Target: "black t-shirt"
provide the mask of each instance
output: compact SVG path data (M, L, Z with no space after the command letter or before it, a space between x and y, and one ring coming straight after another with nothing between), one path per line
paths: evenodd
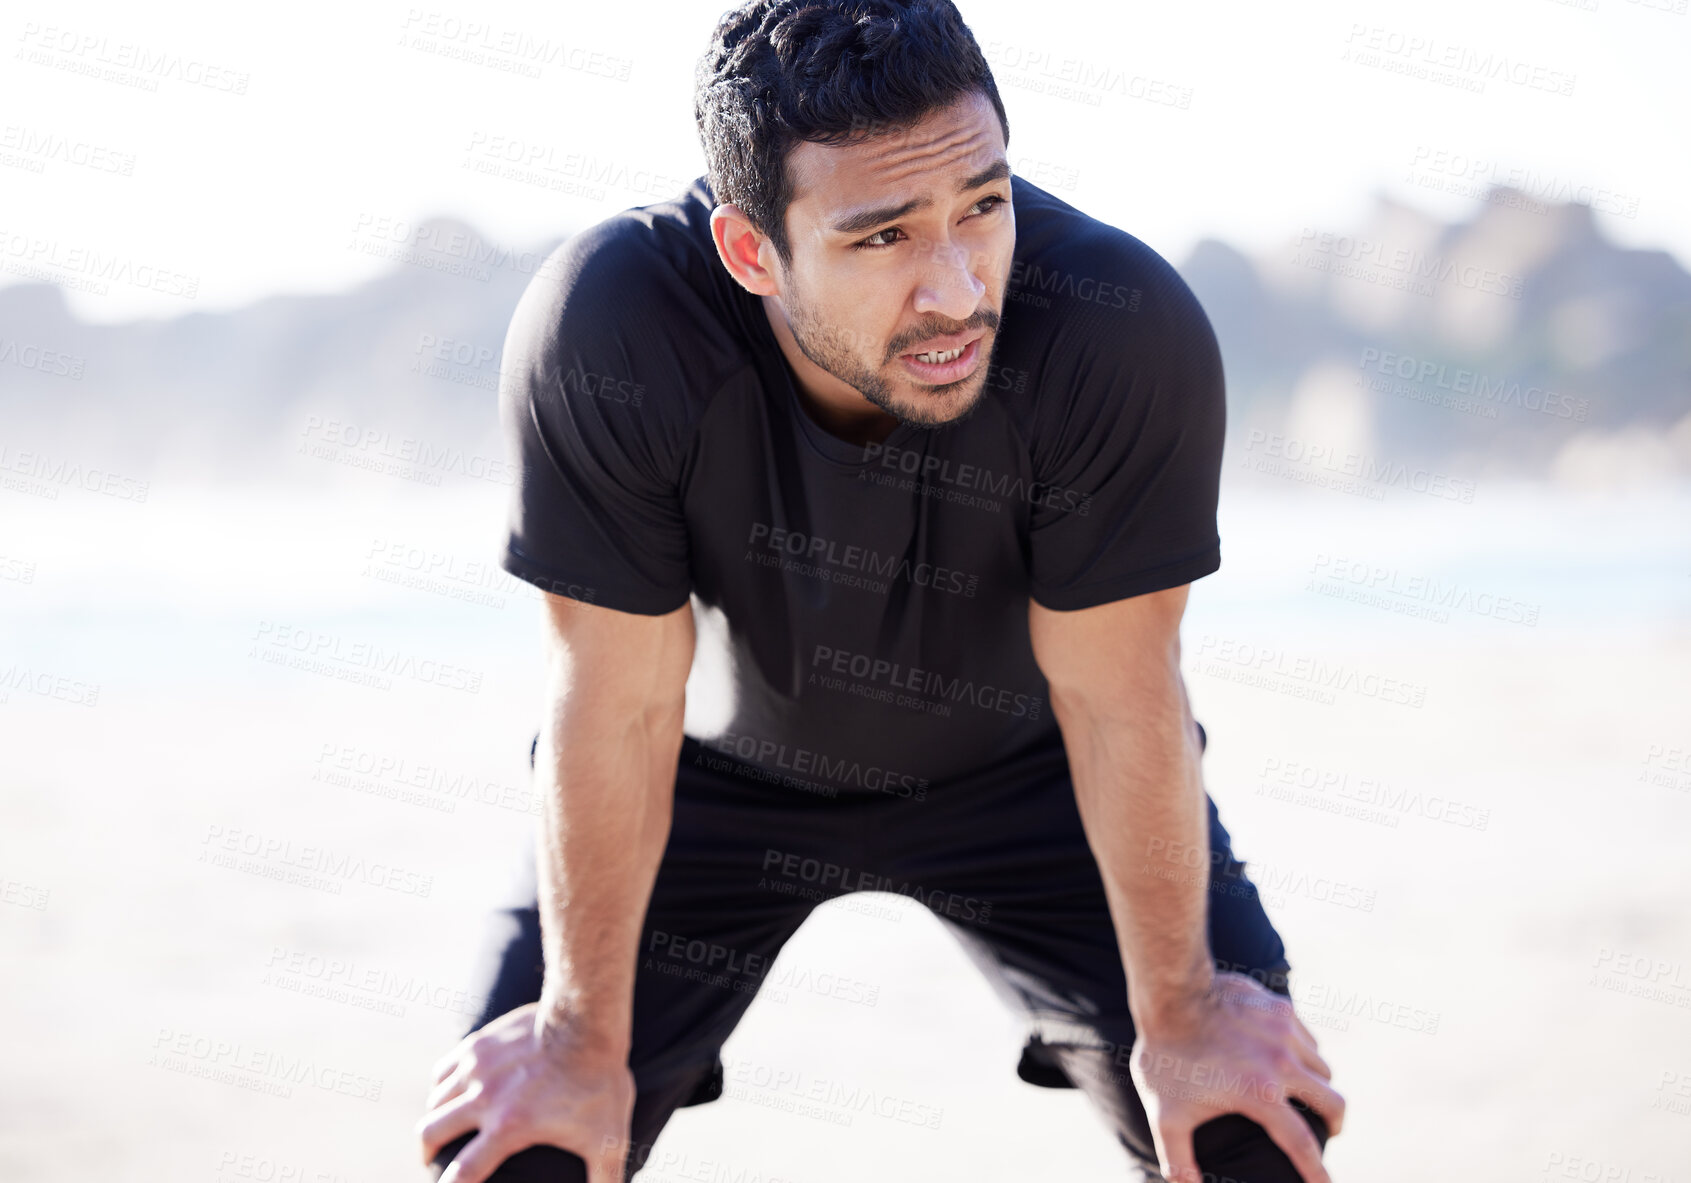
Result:
M1028 597L1057 611L1078 609L1190 582L1219 568L1216 506L1225 414L1222 361L1206 314L1178 273L1150 247L1017 177L1011 183L1017 231L1012 272L982 404L962 422L929 429L901 423L880 445L855 446L822 430L803 407L760 300L737 285L720 262L708 227L715 199L701 177L674 200L622 211L564 242L528 286L505 341L500 416L518 469L503 568L551 592L630 613L663 614L690 602L715 618L698 636L736 692L727 732L701 740L758 777L829 795L866 791L912 796L1037 747L1062 760L1061 740L1028 636Z

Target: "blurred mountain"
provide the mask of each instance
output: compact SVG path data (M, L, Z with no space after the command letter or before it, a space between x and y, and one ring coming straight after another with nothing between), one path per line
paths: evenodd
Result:
M380 438L357 452L403 458L423 444L502 458L496 403L499 358L509 319L527 282L556 241L523 253L492 246L460 221L433 218L402 244L374 240L370 251L395 259L394 267L361 286L335 293L273 296L228 312L192 312L176 318L105 325L76 320L57 285L32 283L0 289L0 356L0 388L7 443L109 466L133 475L160 472L217 479L270 477L298 470L295 454L315 416L311 439L350 428L363 439Z
M1222 347L1229 388L1230 439L1258 431L1405 462L1441 465L1451 473L1594 477L1593 467L1651 465L1671 474L1691 474L1691 276L1664 251L1624 249L1603 238L1587 205L1538 203L1520 191L1496 186L1467 221L1448 225L1381 195L1360 229L1303 227L1278 251L1252 258L1215 239L1200 241L1180 270L1208 310Z
M1622 248L1602 238L1589 206L1541 203L1499 187L1464 221L1450 225L1382 196L1359 229L1304 227L1278 251L1253 258L1215 239L1200 242L1179 268L1205 306L1221 342L1229 387L1229 434L1235 446L1255 431L1472 476L1498 473L1582 478L1616 469L1691 473L1691 276L1665 252ZM298 470L295 455L308 432L350 431L377 443L362 450L398 457L407 443L501 457L496 400L499 355L508 320L525 285L555 242L521 253L494 249L461 222L436 218L404 244L373 242L365 249L395 261L380 277L346 292L272 297L233 311L113 325L89 325L72 316L58 286L32 283L0 289L0 387L6 444L70 455L134 473L259 479Z

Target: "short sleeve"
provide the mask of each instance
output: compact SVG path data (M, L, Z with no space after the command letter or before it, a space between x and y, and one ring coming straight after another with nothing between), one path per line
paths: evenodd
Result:
M1217 339L1198 299L1171 265L1139 240L1115 230L1103 249L1087 249L1085 269L1101 291L1113 283L1119 296L1108 301L1070 302L1051 357L1066 358L1041 384L1032 455L1036 479L1045 492L1033 505L1030 521L1030 593L1038 603L1053 610L1075 610L1185 584L1219 569L1220 554L1216 514L1225 424L1224 378Z
M601 225L561 245L538 270L518 304L504 344L500 392L501 426L516 473L501 564L506 571L550 592L621 611L651 615L665 614L687 603L691 587L687 533L680 498L678 471L691 434L689 382L674 341L663 338L663 257L627 241L628 230Z

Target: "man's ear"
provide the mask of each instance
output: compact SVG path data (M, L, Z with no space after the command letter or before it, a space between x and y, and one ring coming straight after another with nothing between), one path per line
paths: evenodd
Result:
M776 294L777 287L773 273L765 264L767 237L753 227L742 211L735 204L723 204L716 207L711 214L711 230L720 259L733 278L752 294L762 296ZM768 256L774 254L771 246Z

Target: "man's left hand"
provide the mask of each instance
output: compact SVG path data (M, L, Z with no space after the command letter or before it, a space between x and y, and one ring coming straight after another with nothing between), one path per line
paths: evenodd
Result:
M1306 1183L1332 1183L1321 1161L1321 1146L1303 1117L1287 1101L1293 1096L1324 1119L1332 1136L1340 1133L1345 1109L1344 1098L1330 1087L1331 1071L1317 1051L1315 1039L1294 1012L1291 1002L1243 974L1217 971L1211 991L1182 1013L1140 1026L1131 1058L1131 1073L1148 1115L1161 1171L1171 1183L1202 1183L1193 1148L1193 1131L1203 1123L1226 1113L1240 1113L1259 1124L1287 1155Z

